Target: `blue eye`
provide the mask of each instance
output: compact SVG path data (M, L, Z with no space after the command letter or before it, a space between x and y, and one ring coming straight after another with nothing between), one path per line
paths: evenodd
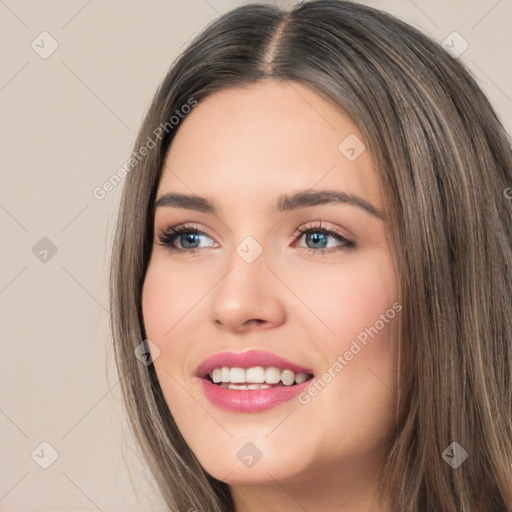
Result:
M298 229L296 233L291 237L293 241L305 238L306 242L306 246L297 246L314 254L324 254L336 251L347 251L355 247L355 243L349 240L336 231L323 227L320 222L319 225L311 226L305 229ZM167 248L172 251L186 253L195 253L199 248L212 247L211 243L201 245L201 237L205 237L211 241L213 240L203 232L193 226L181 225L182 226L172 227L167 231L162 232L159 236L159 244ZM329 246L329 239L337 240L338 244Z
M347 251L355 247L355 243L349 240L336 231L335 230L324 228L320 222L318 225L313 226L303 229L298 229L297 234L293 237L299 240L303 238L305 239L306 247L298 246L305 249L310 253L325 254L337 251ZM328 246L330 239L338 240L342 244Z
M181 226L183 227L170 228L169 231L164 232L159 236L160 244L167 247L171 250L182 251L195 252L195 250L202 247L194 244L200 243L200 236L203 235L210 239L206 234L194 227ZM182 247L176 247L176 241L178 240Z

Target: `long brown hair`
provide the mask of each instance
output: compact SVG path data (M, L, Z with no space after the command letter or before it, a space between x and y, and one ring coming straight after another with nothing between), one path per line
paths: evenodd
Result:
M506 132L482 91L465 67L419 31L392 16L369 7L342 0L318 0L299 4L289 11L266 5L245 5L218 18L190 43L165 76L145 117L135 145L136 151L152 139L156 145L127 172L116 229L111 266L111 322L115 357L131 429L171 511L186 512L191 508L212 512L235 511L228 485L206 473L182 437L166 404L153 366L141 364L133 350L146 338L141 307L141 291L153 241L153 212L151 208L159 182L164 158L179 125L168 122L173 114L221 89L252 84L266 78L302 83L342 108L358 126L375 163L382 184L390 241L398 274L402 310L399 331L398 412L392 446L383 472L382 489L392 494L391 510L409 512L503 512L512 509L512 202L504 192L512 186L512 150ZM469 457L456 469L443 460L442 454L454 441L466 450Z

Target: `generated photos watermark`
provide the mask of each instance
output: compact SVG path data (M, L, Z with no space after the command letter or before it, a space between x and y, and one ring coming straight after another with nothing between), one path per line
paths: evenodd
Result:
M352 340L350 347L342 354L338 355L336 361L319 377L305 390L299 394L297 398L300 403L306 405L325 388L327 384L343 370L355 356L359 354L368 344L369 338L373 339L402 309L402 305L396 301L385 313L380 315L379 319L371 326L366 328L357 335L356 339Z
M167 134L178 126L185 117L198 103L192 96L188 101L179 108L175 110L174 114L165 123L161 123L158 127L154 129L152 133L154 137L148 136L146 141L138 150L133 152L131 157L114 173L100 186L95 187L92 192L94 198L98 200L103 200L109 192L113 191L116 187L136 165L148 155L150 151L157 146L157 140L162 140L164 133Z

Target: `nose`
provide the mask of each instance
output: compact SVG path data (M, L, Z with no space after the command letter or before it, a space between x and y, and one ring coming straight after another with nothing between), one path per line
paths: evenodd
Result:
M229 269L214 288L211 295L211 320L220 328L240 333L252 330L263 330L278 326L285 322L286 314L286 309L283 298L284 292L274 274L267 267L267 261L264 251L256 260L250 263L246 261L235 252L230 260Z

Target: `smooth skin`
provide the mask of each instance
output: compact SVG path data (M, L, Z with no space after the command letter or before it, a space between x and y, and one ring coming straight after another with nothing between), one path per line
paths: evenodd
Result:
M386 323L307 405L294 399L266 411L251 414L222 410L208 401L194 372L207 357L222 351L266 350L312 369L319 379L349 348L358 335L377 322L398 300L397 276L387 236L385 221L357 205L335 202L285 211L277 210L278 196L304 190L327 190L356 195L383 213L383 200L378 177L368 149L352 162L338 146L350 134L365 142L357 127L340 108L299 83L267 80L242 88L232 88L213 93L198 104L180 125L167 155L156 198L172 191L207 198L216 207L216 214L162 205L156 210L154 246L143 288L143 314L147 337L161 350L154 364L167 404L185 440L207 472L230 485L237 511L389 512L376 497L376 481L391 434L396 404L396 345L399 313ZM174 250L160 243L160 234L185 222L203 232L174 238ZM264 251L250 264L235 249L248 237L253 237ZM262 454L260 461L248 468L236 455L250 441ZM336 234L298 233L298 229L316 228L320 224L356 244L351 247Z

